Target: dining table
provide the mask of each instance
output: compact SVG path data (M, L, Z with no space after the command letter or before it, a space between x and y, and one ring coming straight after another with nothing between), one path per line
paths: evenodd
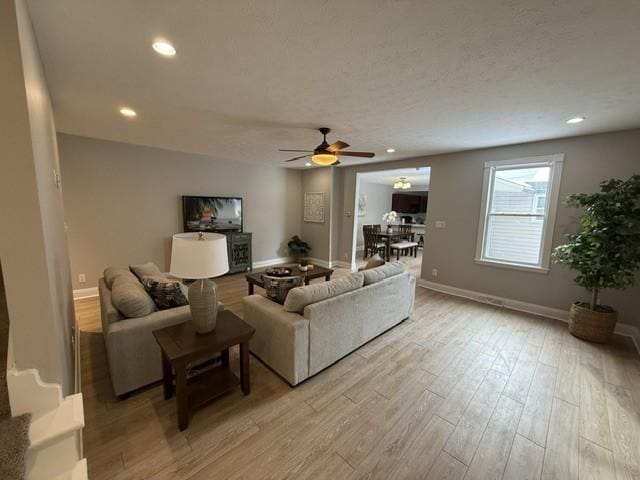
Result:
M385 244L385 260L390 262L391 250L391 244L401 240L406 237L411 236L411 241L414 241L415 234L412 232L409 233L405 232L401 232L397 229L393 229L390 233L385 230L380 232L375 232L376 240L382 240Z

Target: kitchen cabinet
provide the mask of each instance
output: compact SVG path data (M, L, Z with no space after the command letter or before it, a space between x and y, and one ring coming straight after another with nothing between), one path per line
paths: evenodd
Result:
M428 199L428 193L418 195L415 194L392 193L392 210L393 210L399 213L411 213L409 214L425 213L427 209Z

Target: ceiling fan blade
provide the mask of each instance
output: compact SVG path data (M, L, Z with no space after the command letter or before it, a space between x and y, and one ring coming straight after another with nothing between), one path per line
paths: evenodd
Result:
M339 156L345 156L362 157L371 158L375 156L375 153L369 152L363 152L343 151L339 151L334 153Z
M287 160L284 161L286 162L290 162L294 161L307 157L312 156L309 154L300 156Z
M342 141L336 141L336 142L332 144L326 148L326 151L331 152L335 152L342 149L349 147L349 144L346 143Z
M280 149L277 151L288 152L306 152L311 153L314 151L310 150L306 150L288 149Z

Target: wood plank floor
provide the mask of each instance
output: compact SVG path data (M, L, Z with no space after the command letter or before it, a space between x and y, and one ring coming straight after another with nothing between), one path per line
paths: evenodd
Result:
M640 479L640 360L628 339L619 337L609 346L590 345L573 338L562 323L417 288L415 311L411 318L301 385L293 389L256 359L251 357L252 394L244 398L239 389L195 412L188 430L177 430L174 401L164 401L160 384L145 389L121 402L112 393L101 331L97 298L78 301L76 307L81 333L81 363L86 422L84 442L92 480L119 479L461 479ZM227 307L241 316L246 285L241 274L218 280L220 296ZM406 260L412 272L418 273L419 261ZM231 362L236 365L238 352L234 350Z

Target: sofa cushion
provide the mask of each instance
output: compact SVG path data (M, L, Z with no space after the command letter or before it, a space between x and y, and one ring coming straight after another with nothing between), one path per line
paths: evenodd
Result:
M115 278L122 275L127 276L134 280L138 280L128 267L124 266L112 266L104 269L103 275L105 282L108 288L111 289Z
M158 308L162 310L189 304L183 292L179 280L170 280L163 276L145 276L142 281L143 286Z
M400 262L390 262L378 267L362 271L362 275L364 276L364 285L369 285L383 280L390 277L403 273L405 270L404 264Z
M152 262L146 262L148 263L137 265L131 265L130 269L141 282L146 276L159 277L166 277L160 270L157 265Z
M289 292L284 303L284 310L291 312L303 313L306 306L362 287L363 283L363 273L353 273L348 276L324 282L292 289Z
M276 277L264 275L262 277L267 298L268 298L280 304L283 304L288 294L292 289L303 285L303 277L299 276L283 277Z
M141 283L136 280L133 280L125 276L121 275L114 280L111 291L112 303L123 316L130 318L143 317L157 310L155 303L145 290Z
M381 266L385 264L385 260L378 254L376 254L376 255L369 259L364 267L360 268L358 271L362 271L367 270Z

